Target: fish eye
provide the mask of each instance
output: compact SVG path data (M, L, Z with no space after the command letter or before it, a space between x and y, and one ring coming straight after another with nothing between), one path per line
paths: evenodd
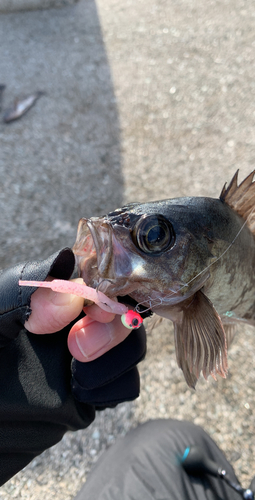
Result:
M143 252L148 253L160 253L166 250L174 244L174 233L173 228L171 224L165 217L160 214L150 215L144 214L138 221L135 226L132 234L134 242Z

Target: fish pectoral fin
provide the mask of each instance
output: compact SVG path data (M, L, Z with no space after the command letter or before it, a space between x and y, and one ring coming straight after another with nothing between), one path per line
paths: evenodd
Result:
M178 366L182 369L187 383L190 387L195 388L196 383L201 371L205 379L210 375L215 379L217 374L225 378L227 373L227 345L225 332L220 317L209 299L204 295L202 291L197 291L193 297L191 302L183 308L181 322L175 323L175 340L176 354Z
M177 363L179 367L183 372L184 377L188 386L194 389L196 385L198 377L191 372L190 370L187 359L185 357L185 353L183 337L183 332L182 325L175 323L174 322L174 327L175 347Z
M230 324L224 324L224 329L226 337L226 340L227 348L228 350L231 345L233 340L236 332L236 324L228 323Z

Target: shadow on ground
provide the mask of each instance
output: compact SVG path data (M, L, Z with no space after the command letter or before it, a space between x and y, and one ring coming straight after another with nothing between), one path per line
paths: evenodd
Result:
M0 129L0 175L1 181L0 204L1 217L0 222L1 243L0 256L0 268L7 267L22 260L46 257L64 246L72 246L75 239L77 224L80 217L101 214L122 204L122 178L120 160L120 136L118 114L111 77L94 0L88 0L75 6L57 10L39 11L4 15L0 17L0 82L7 85L3 95ZM14 98L28 95L39 89L46 93L23 118L8 125L3 123L2 118L5 109L12 105Z

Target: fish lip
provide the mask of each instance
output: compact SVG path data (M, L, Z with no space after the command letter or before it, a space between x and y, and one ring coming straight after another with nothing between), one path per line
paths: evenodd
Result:
M73 248L79 273L87 285L97 289L102 281L108 278L107 271L110 266L112 249L111 238L112 229L106 219L94 217L89 219L85 218L80 219L77 232L77 237ZM104 291L101 286L99 290Z
M85 282L89 285L97 288L104 293L110 294L114 296L115 287L119 291L121 285L124 286L128 276L122 276L116 279L115 261L115 257L113 245L114 232L111 223L105 218L96 218L82 219L80 232L81 234L81 239L79 243L79 234L77 238L78 243L74 245L74 253L76 254L78 267L80 266L80 272ZM87 238L90 233L93 247L89 247L87 254L79 247L83 247L83 234ZM90 267L91 256L93 259L93 252L95 260L93 267L93 271Z
M100 222L97 225L92 219L88 219L87 224L91 234L95 248L96 252L97 259L98 275L103 278L105 278L104 274L105 275L110 266L111 259L112 255L112 234L113 230L109 222L105 219L96 222ZM104 253L102 246L104 244L102 236L102 229L103 227L107 228L107 251ZM99 236L98 225L101 231Z

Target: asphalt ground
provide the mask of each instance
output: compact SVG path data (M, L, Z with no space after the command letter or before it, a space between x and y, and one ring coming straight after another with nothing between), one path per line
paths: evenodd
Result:
M129 0L81 0L75 5L61 9L7 14L0 15L0 83L7 85L1 101L0 129L0 227L1 235L0 266L4 268L24 260L40 259L65 246L73 246L79 217L105 213L127 202L151 200L182 196L219 196L223 184L230 179L239 167L241 179L254 168L255 148L255 37L255 10L252 0L197 1ZM0 490L0 499L21 498L37 500L44 495L49 500L71 499L85 478L84 474L104 448L138 422L157 416L188 418L204 426L227 453L241 479L248 482L255 469L254 422L254 401L255 383L253 371L254 331L242 328L230 353L230 375L226 381L199 383L196 393L187 389L176 366L171 329L168 323L150 333L147 360L141 365L142 387L140 399L132 405L121 405L117 410L104 412L88 431L67 436L58 446L42 455ZM15 98L21 98L38 90L45 92L30 111L18 121L6 125L2 120L5 110L11 106Z
M26 10L24 11L33 10L42 10L48 8L57 8L74 4L77 0L0 0L0 13L7 13L21 11Z

